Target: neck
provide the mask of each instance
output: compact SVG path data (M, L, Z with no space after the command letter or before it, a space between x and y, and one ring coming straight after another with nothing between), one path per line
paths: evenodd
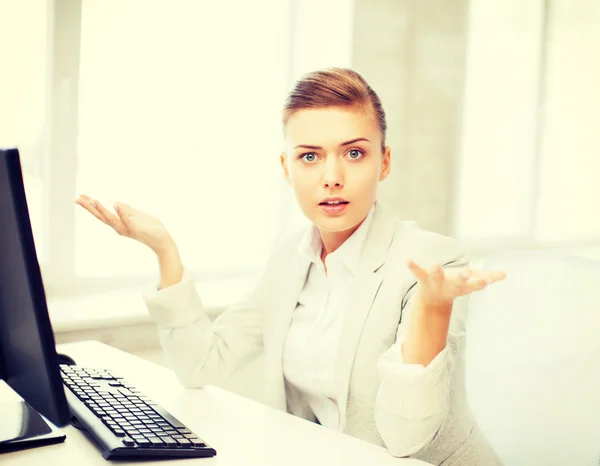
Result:
M364 220L360 222L360 223L348 230L337 232L320 231L320 234L323 246L321 253L321 260L325 261L324 260L327 256L327 255L332 253L336 250L357 230Z

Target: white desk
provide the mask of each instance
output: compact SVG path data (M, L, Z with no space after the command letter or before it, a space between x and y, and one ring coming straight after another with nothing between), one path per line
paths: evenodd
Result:
M185 389L180 385L172 371L98 342L85 342L60 345L57 350L72 357L78 365L111 369L132 383L145 394L161 405L217 450L217 456L212 458L175 460L169 464L196 464L204 466L315 466L319 465L330 466L374 465L381 466L422 466L427 464L417 460L394 458L385 449L279 411L213 386L202 389ZM76 428L69 426L63 429L67 436L65 443L0 455L0 465L5 466L16 466L54 464L63 466L74 465L80 466L109 464L102 457L99 450ZM165 460L145 464L164 465Z

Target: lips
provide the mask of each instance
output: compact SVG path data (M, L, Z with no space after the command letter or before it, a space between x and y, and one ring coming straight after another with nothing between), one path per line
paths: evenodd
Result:
M328 202L323 202L319 203L319 205L330 206L334 206L342 204L347 204L350 202L346 201L326 201Z
M350 202L345 199L340 197L326 197L321 200L319 204L320 205L333 206L341 204L347 204Z
M319 207L327 214L332 215L338 215L343 213L346 209L349 202L344 199L340 198L332 198L328 199L325 199L319 203Z

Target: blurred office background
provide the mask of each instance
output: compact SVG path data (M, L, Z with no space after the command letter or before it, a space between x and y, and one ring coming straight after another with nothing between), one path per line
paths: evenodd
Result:
M402 218L416 220L425 228L459 238L474 257L505 248L560 248L591 256L600 257L600 161L597 139L600 134L600 3L595 0L235 0L216 2L189 0L0 0L0 146L18 146L22 155L30 215L58 342L94 337L131 351L150 352L159 362L153 325L145 313L139 292L151 285L157 272L155 257L145 247L117 235L73 203L78 193L86 193L109 206L120 200L163 219L177 240L186 266L195 272L199 286L215 314L249 287L278 230L303 221L280 171L278 156L282 148L280 113L287 90L302 73L329 66L352 67L361 73L381 97L388 119L388 143L392 149L392 175L381 185L380 198Z

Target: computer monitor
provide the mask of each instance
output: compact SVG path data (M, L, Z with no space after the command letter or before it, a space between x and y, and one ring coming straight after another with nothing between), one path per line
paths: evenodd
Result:
M0 150L0 377L32 407L57 426L61 427L69 424L70 416L60 373L53 332L49 318L44 289L30 222L23 181L20 157L17 149Z

